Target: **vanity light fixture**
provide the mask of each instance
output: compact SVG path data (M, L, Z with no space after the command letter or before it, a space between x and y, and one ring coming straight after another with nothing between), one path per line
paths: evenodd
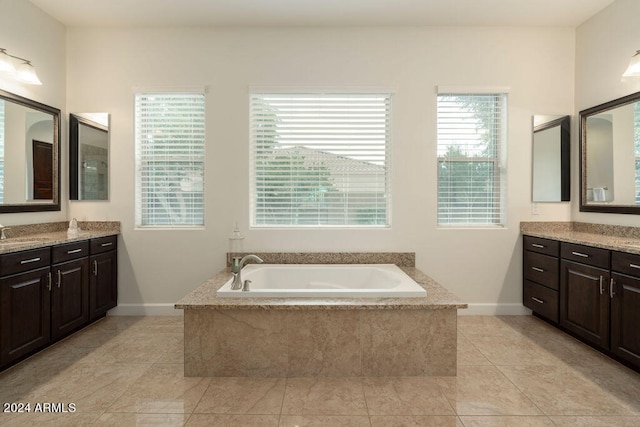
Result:
M11 57L7 54L5 49L1 48L0 49L0 72L4 72L13 73L15 72L15 68L12 62Z
M0 48L0 71L9 75L18 81L28 84L37 85L42 85L42 82L40 81L30 60L9 54L4 48ZM16 68L13 63L12 58L23 62Z
M623 77L640 77L640 50L638 50L632 57L628 66L626 70L623 75Z

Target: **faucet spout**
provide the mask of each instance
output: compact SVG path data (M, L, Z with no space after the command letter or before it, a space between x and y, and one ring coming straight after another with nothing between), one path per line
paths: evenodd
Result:
M263 263L263 260L255 255L251 254L245 256L238 261L235 258L232 271L233 276L233 280L231 284L231 290L237 290L242 289L243 283L241 277L241 271L246 262L251 261L258 263Z
M8 238L7 237L5 233L6 231L11 229L10 227L6 227L0 224L0 234L1 232L0 240L4 240Z

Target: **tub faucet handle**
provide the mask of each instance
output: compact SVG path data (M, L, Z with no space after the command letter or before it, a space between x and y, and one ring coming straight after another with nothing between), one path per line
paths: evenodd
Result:
M250 291L250 284L253 282L250 280L245 280L243 286L242 291L246 292Z

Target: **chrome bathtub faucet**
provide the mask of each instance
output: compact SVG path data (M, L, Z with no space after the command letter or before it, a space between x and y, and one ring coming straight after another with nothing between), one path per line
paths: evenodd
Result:
M6 233L5 235L6 230L10 230L11 229L10 227L6 227L0 224L0 239L2 240L6 240L7 238Z
M254 261L257 263L263 263L263 260L255 255L251 254L243 257L232 257L232 268L233 280L231 284L231 290L238 290L243 288L243 283L241 277L241 271L245 263L250 260Z

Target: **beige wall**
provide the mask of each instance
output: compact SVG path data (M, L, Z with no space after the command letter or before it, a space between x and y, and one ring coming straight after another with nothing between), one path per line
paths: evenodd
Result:
M224 266L224 256L235 221L239 222L247 251L416 251L418 266L478 309L521 311L521 258L518 226L521 220L569 220L570 210L568 203L540 205L540 215L531 216L531 126L533 114L570 114L573 107L574 29L565 28L432 28L335 28L301 29L247 28L227 29L68 29L68 110L72 112L108 111L111 115L112 191L109 203L70 202L70 214L81 219L122 220L123 243L120 259L120 311L138 310L142 304L170 305ZM248 230L248 94L251 87L380 88L393 90L393 227L385 230ZM509 86L508 223L506 229L438 229L436 225L436 163L435 92L438 85ZM204 230L136 230L134 226L134 157L133 94L136 87L158 89L188 86L207 86L206 225Z
M578 137L577 118L580 111L635 92L640 91L640 79L622 79L622 75L629 63L630 58L640 47L640 28L636 19L640 14L640 2L636 0L617 0L608 7L577 28L576 33L576 66L575 85L576 89L575 110L576 117L572 140L573 163L572 198L575 202L572 205L572 216L574 220L586 222L638 226L639 218L635 215L606 214L579 212Z
M0 0L0 47L5 48L8 53L31 60L43 85L39 86L21 84L0 75L0 89L11 92L62 110L62 133L61 144L63 171L67 171L67 121L65 117L66 91L66 30L64 26L25 0ZM4 225L24 224L64 220L67 218L68 178L66 173L61 173L62 210L58 212L32 213L0 214L0 222ZM21 192L24 201L24 188Z

